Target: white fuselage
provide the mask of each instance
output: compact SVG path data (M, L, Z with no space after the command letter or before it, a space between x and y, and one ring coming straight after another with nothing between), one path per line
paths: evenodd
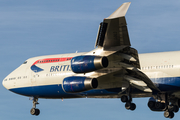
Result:
M65 54L57 55L43 56L31 58L29 59L23 64L7 76L3 81L3 86L7 89L12 91L13 92L24 95L29 96L36 96L41 93L40 97L46 98L46 94L48 98L64 98L77 97L81 96L79 94L75 95L69 94L68 95L63 91L62 82L63 84L63 79L69 76L73 76L77 75L75 73L71 71L71 66L70 59L73 57L81 55L86 53L75 53L71 54ZM141 70L142 71L152 80L154 84L157 84L157 86L162 85L168 85L178 87L180 87L180 79L179 81L180 73L180 59L179 54L180 56L180 51L176 51L174 52L151 53L143 54L139 54L139 58L140 62ZM119 86L115 85L113 85L113 79L112 81L112 87L109 83L110 88L116 88L121 87L121 83L119 83ZM102 89L94 96L100 96L103 90ZM91 76L91 74L79 74L79 76ZM167 88L163 86L162 86L160 86L163 90ZM112 95L115 95L114 91ZM109 87L105 88L103 89L109 89L107 88ZM112 94L108 92L107 94ZM25 88L29 88L30 89L25 89ZM90 94L93 95L93 93Z

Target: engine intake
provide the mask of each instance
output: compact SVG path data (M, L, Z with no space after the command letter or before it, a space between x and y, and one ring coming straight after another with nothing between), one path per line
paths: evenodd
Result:
M70 93L74 93L81 92L97 88L98 84L98 82L96 78L89 78L85 77L71 76L73 77L68 77L63 80L63 88L65 92Z
M71 68L73 72L78 73L85 73L94 71L102 68L106 68L108 65L108 61L107 57L95 56L87 55L85 56L81 56L73 57L71 60Z

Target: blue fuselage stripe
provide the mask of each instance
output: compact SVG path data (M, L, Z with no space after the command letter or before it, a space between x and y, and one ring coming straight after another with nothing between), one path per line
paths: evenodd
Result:
M152 82L156 84L163 84L168 85L175 86L179 87L180 85L180 77L170 77L166 78L151 78Z
M62 86L62 85L58 84L60 85L48 85L42 86L26 87L20 88L8 89L11 91L15 93L16 93L27 96L34 96L44 98L74 98L86 96L103 95L115 95L121 91L121 89L119 88L108 89L104 89L92 90L79 93L67 93L63 91Z
M11 91L15 93L16 93L27 96L35 96L43 98L74 98L86 96L95 96L112 95L118 95L119 92L121 92L121 88L103 89L96 89L83 92L79 93L68 93L64 92L64 91L61 84L57 85L50 85L38 86L26 87L18 88L8 89ZM170 92L176 91L180 91L180 77L175 77L173 78L164 78L152 79L153 82L161 91ZM135 89L131 92L134 93L138 93L136 92L142 93L142 91L136 90Z
M169 92L174 91L180 90L180 77L170 77L166 78L151 78L152 82L162 91L171 91Z

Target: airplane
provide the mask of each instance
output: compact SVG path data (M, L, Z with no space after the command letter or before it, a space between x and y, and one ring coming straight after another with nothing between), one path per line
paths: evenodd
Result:
M39 98L54 99L83 98L119 98L125 104L125 108L132 111L136 109L136 105L133 101L133 98L150 97L147 106L153 111L164 111L164 116L167 118L173 118L175 113L179 112L180 102L180 76L179 71L180 67L179 63L180 59L179 55L180 51L139 54L136 49L131 47L125 16L128 9L131 3L127 2L122 4L118 9L100 23L94 49L89 52L65 54L51 55L34 57L28 59L21 65L7 76L2 82L3 86L10 91L22 95L32 98L33 106L29 113L36 116L40 115L40 111L37 107Z

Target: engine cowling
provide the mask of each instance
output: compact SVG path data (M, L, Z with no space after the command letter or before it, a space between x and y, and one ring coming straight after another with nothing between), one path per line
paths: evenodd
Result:
M106 68L108 65L108 61L107 57L96 56L86 55L84 56L77 56L72 58L71 61L71 68L73 72L78 73L85 73L94 71L102 68Z
M96 78L89 78L85 77L71 76L73 77L68 77L63 80L63 88L65 92L70 93L74 93L81 92L97 88L98 84L98 82Z

